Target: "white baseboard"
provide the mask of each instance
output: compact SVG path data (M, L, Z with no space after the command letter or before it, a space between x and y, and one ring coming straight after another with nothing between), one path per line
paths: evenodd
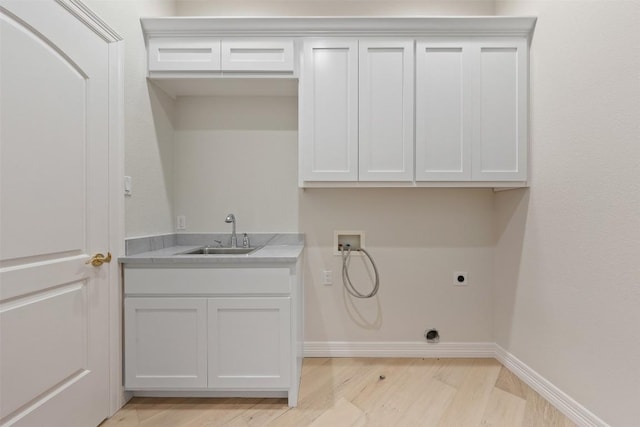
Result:
M531 368L500 346L495 343L495 358L520 379L553 405L561 412L579 426L584 427L606 427L609 425L599 418Z
M440 357L449 358L495 358L495 344L482 342L476 343L438 343L434 344L422 342L343 342L333 341L331 342L305 342L304 349L304 357L414 357L436 358Z
M332 341L328 342L304 342L304 357L390 357L457 358L495 358L520 379L553 405L568 418L581 427L609 427L606 423L520 360L495 343L489 342L467 343L441 343L433 344L421 342L349 342Z

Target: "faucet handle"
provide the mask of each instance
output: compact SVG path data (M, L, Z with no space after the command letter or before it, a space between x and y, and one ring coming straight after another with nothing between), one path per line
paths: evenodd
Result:
M247 234L248 233L244 233L243 238L243 246L244 248L248 248L250 247L250 243L249 238Z

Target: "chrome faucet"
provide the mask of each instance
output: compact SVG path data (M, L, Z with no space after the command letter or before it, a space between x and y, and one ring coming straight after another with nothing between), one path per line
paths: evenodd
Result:
M236 225L236 220L234 214L230 213L232 214L228 214L225 220L226 223L231 223L232 225L231 244L231 248L236 248L237 246Z

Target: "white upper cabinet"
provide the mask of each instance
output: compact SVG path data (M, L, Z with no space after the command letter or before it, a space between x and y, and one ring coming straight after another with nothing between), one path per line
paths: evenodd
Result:
M443 41L435 39L417 41L416 49L416 181L458 181L481 182L506 181L521 182L527 180L527 62L526 39L508 39Z
M195 37L181 39L169 38L154 38L149 40L148 49L148 68L150 72L183 71L221 71L220 40L216 39Z
M295 68L294 57L294 41L291 39L257 40L253 39L230 39L232 40L223 39L221 42L221 67L223 71L232 72L293 72Z
M418 41L416 45L416 181L470 181L472 177L471 172L471 141L472 133L470 115L472 107L471 89L472 83L471 43L463 41L452 42L434 41Z
M143 19L142 24L149 47L149 77L171 95L228 95L229 90L238 90L243 94L299 96L299 183L301 187L381 186L523 187L527 185L528 153L528 49L536 17L372 17L156 18ZM240 77L227 80L216 77Z
M528 72L526 39L515 39L465 40L453 41L427 40L417 42L416 81L416 181L527 181L527 90Z
M300 177L302 181L401 181L412 182L413 175L413 40L402 40L309 39L304 41L303 63L300 87Z
M413 161L414 119L413 115L414 87L413 40L359 40L359 167L358 180L363 181L405 181L409 182L413 180Z
M510 39L502 41L490 41L476 42L474 47L473 74L473 107L472 179L482 181L523 181L527 180L528 98L528 57L526 39Z
M300 80L299 105L299 132L300 178L304 181L357 181L358 174L358 41L351 39L339 39L317 40L313 39L304 41L303 62Z
M213 37L199 37L171 38L161 37L150 39L148 43L148 68L151 77L164 75L156 72L226 72L235 73L248 72L293 74L295 68L293 39L257 39L253 38L231 39L221 39ZM182 76L187 77L189 73Z

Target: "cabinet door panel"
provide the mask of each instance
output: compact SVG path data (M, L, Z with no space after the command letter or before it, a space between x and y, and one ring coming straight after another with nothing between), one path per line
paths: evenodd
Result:
M221 45L221 62L223 71L278 72L294 72L294 43L292 39L277 39L269 40L255 39L253 40L222 40Z
M509 41L511 42L492 42L478 43L476 54L475 94L474 129L473 180L526 180L527 134L526 124L527 120L527 63L525 42Z
M148 55L148 67L149 71L220 71L221 68L220 39L199 38L195 37L182 40L178 40L170 38L153 38L149 40Z
M206 352L207 348L207 303L206 299L182 298L125 298L125 388L132 389L165 388L169 389L186 388L205 388L207 384Z
M384 41L362 40L359 43L359 181L412 181L413 175L413 40L388 40Z
M471 122L468 116L471 111L471 87L470 46L464 43L424 42L417 42L416 88L416 181L458 181L471 179Z
M357 181L358 143L358 102L357 41L351 40L332 39L330 40L308 40L304 41L303 66L300 85L300 178L304 181Z
M289 386L292 360L291 354L290 297L281 298L221 298L209 299L208 306L209 349L208 354L209 377L208 386L212 388L241 388L280 387L285 388Z

